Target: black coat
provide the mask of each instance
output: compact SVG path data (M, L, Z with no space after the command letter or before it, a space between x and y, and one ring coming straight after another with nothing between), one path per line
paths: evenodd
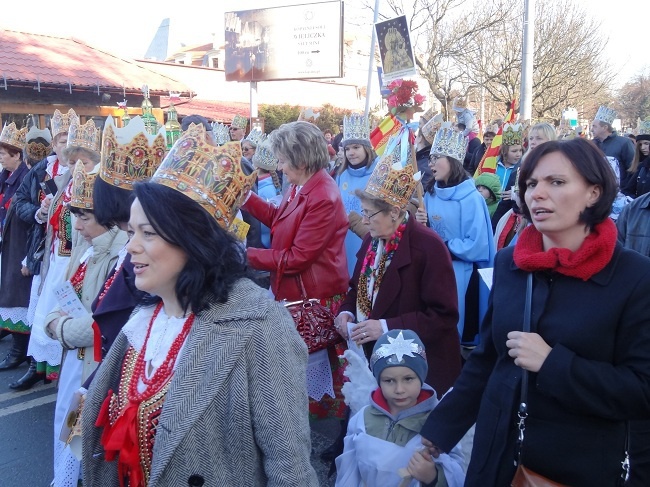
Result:
M469 172L472 177L475 170L475 167L472 171L472 166L473 156L476 151L483 145L478 137L476 137L469 141L468 146L464 160L460 162L462 162L465 169L468 173Z
M630 175L625 186L621 185L621 191L626 195L636 198L650 192L650 156L648 156L640 163L635 173Z
M17 215L15 203L12 199L29 170L24 162L12 173L4 170L0 174L0 192L2 196L0 211L4 224L2 230L1 255L0 300L0 307L27 307L29 302L32 278L22 276L21 269L21 262L25 258L28 238L31 225L21 220ZM7 211L4 207L12 201Z
M529 412L523 446L523 463L533 470L558 482L573 486L616 486L624 456L627 419L650 418L650 267L650 259L617 245L613 257L604 269L586 281L549 272L534 273L531 330L538 333L553 348L538 372L529 375L528 401ZM470 356L452 390L430 415L421 434L448 452L475 421L476 427L472 454L465 486L509 486L514 470L516 410L519 402L521 370L509 355L506 345L507 332L522 329L527 273L515 267L512 256L514 248L508 247L497 254L490 305L481 329L481 343Z
M26 250L27 262L27 266L32 274L36 275L40 273L40 265L42 260L34 256L44 240L45 232L45 225L37 223L35 219L35 214L40 208L41 182L45 179L48 157L32 167L24 178L13 199L13 203L16 207L16 213L21 220L30 226Z

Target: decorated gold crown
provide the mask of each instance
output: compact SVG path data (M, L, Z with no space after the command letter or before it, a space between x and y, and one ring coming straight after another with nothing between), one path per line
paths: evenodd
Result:
M164 127L161 127L155 136L148 133L141 117L137 116L132 119L126 127L116 128L113 118L109 116L106 121L104 129L101 156L100 178L110 184L123 189L132 190L134 183L151 178L163 159L166 151L166 140Z
M449 157L461 162L464 160L466 154L468 143L468 138L464 136L462 132L458 132L454 130L451 122L443 122L436 134L429 154L435 154Z
M443 117L440 112L431 119L426 122L420 129L421 134L430 145L433 141L436 133L441 126L443 121Z
M85 172L84 165L81 161L78 161L74 168L72 179L72 191L70 203L70 206L86 210L93 210L93 193L94 183L97 176L97 170L95 169L89 173Z
M370 194L392 205L398 206L399 208L404 209L412 196L421 177L420 172L414 174L413 166L409 162L411 158L412 147L409 143L405 160L402 165L401 144L398 144L390 154L384 156L376 165L368 181L365 191Z
M521 145L523 141L523 128L521 124L513 124L507 123L503 126L502 139L502 143L507 146Z
M41 161L51 152L51 143L52 137L49 129L39 129L34 126L32 126L27 133L26 138L26 145L25 150L27 157L34 161ZM39 138L45 140L48 144L35 140Z
M245 117L238 114L234 116L234 117L231 124L232 127L242 129L246 129L248 122L248 118Z
M344 147L349 144L361 144L370 147L370 133L368 119L364 115L356 114L352 114L348 116L344 116L343 121L343 127L344 125L342 143Z
M61 133L68 132L69 128L72 123L79 124L79 118L72 108L64 115L57 109L51 119L51 125L52 137L54 138Z
M607 124L612 124L617 115L616 111L612 109L605 106L600 106L594 119Z
M6 145L16 150L21 151L25 148L26 142L26 136L28 129L25 127L19 130L13 122L10 124L4 126L0 135L0 144Z
M253 144L256 148L260 144L266 139L266 135L258 128L253 128L249 133L242 141L246 140Z
M255 153L252 158L252 162L254 166L265 170L270 171L277 170L278 160L269 146L268 143L263 143L256 147Z
M184 133L165 158L153 177L152 182L167 186L184 194L202 206L225 230L230 228L247 192L253 185L257 176L257 171L246 177L241 167L241 147L239 142L230 142L222 146L213 146L207 143L205 128L201 125L191 127Z
M94 152L99 152L100 148L100 132L92 119L91 119L82 125L72 122L68 131L67 147L81 147Z

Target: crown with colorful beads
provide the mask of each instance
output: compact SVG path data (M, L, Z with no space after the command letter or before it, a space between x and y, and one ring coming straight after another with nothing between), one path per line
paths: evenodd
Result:
M215 140L218 145L223 145L230 141L229 128L228 126L221 123L213 123L212 128L214 135Z
M449 157L462 162L464 159L466 154L468 143L468 138L464 136L462 132L454 130L451 122L444 122L437 131L429 153Z
M364 145L370 147L370 133L368 119L366 116L359 114L352 114L348 116L344 116L343 121L343 137L341 142L345 148L345 146L352 143Z
M278 160L275 156L273 152L267 143L263 143L257 146L255 153L252 158L252 162L255 167L269 171L277 170Z
M238 114L233 117L233 119L231 123L231 127L237 128L245 130L248 124L248 118L245 117L241 115Z
M94 152L100 152L100 132L92 119L91 119L81 126L78 122L71 123L68 130L67 147L81 147Z
M514 124L507 123L503 126L502 139L502 144L508 146L518 145L522 145L523 141L523 127L520 123Z
M617 115L616 111L612 109L605 106L600 106L595 117L595 120L611 125L616 117Z
M80 161L78 161L74 168L72 179L72 186L70 206L85 210L93 210L93 193L94 183L98 173L96 169L87 174L84 168L84 164Z
M27 156L31 161L36 162L43 160L51 151L51 144L52 136L49 129L39 129L35 126L32 126L27 133L26 138L26 144L25 151ZM48 143L46 144L36 140L40 138Z
M256 148L260 144L266 139L266 135L258 128L253 128L249 133L242 141L242 142L245 140L251 142Z

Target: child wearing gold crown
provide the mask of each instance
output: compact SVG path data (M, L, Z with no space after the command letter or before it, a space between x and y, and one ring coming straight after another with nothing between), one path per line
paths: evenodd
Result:
M384 334L375 342L370 361L370 365L375 383L368 404L351 418L344 442L344 452L336 459L337 475L336 486L355 487L364 485L388 487L446 485L450 487L460 487L464 484L463 458L458 447L434 460L423 448L419 431L438 402L435 391L425 381L428 369L427 357L424 346L418 335L412 330L393 329ZM358 381L371 381L369 374L359 370L360 377L350 377L353 386Z

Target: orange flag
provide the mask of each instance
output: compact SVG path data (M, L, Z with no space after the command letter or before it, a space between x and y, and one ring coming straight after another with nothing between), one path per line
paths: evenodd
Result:
M478 166L474 175L474 179L484 172L491 173L496 173L497 161L499 156L502 140L503 126L499 128L499 129L491 144L490 148L487 149L482 158ZM513 123L515 116L514 109L516 100L513 99L511 103L511 107L507 115L504 123Z

